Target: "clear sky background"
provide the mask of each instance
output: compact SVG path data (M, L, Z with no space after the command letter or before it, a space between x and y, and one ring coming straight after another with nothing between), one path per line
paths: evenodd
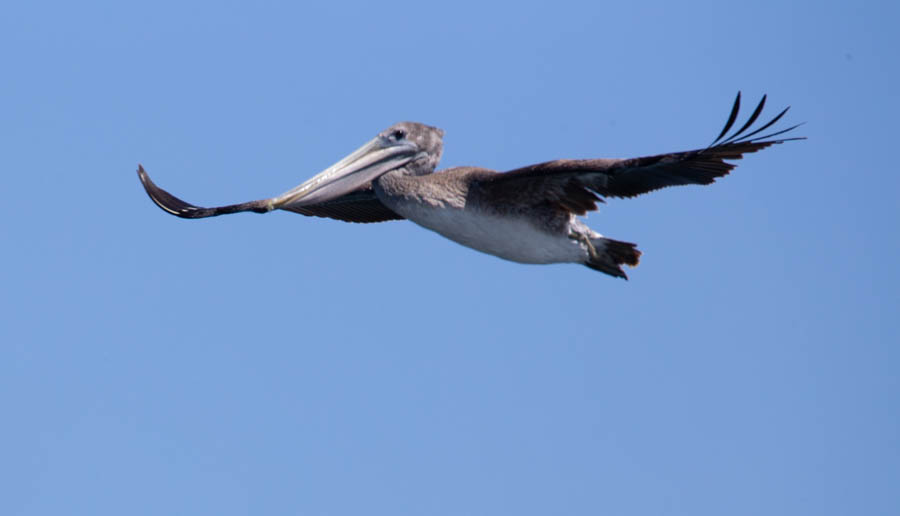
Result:
M0 18L0 169L3 177L0 318L0 515L123 514L482 515L886 515L900 512L900 362L897 132L900 98L896 2L392 2L348 3L158 2L24 2L4 5ZM510 263L460 246L407 222L356 225L286 213L238 215L190 222L168 216L147 200L134 172L140 161L160 185L196 204L231 203L276 195L318 172L396 121L417 120L446 129L443 166L476 165L502 170L560 157L626 157L703 147L719 133L738 89L749 107L768 92L770 116L792 104L787 122L808 122L798 133L810 137L747 157L733 174L711 186L663 190L634 200L612 200L587 221L607 236L638 243L645 255L627 283L576 265L532 266Z

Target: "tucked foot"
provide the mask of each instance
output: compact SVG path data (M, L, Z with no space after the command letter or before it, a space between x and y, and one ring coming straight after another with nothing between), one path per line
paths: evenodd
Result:
M578 241L585 244L587 248L589 254L590 260L596 260L600 258L600 256L591 240L586 234L578 232L571 232L568 236L570 239Z

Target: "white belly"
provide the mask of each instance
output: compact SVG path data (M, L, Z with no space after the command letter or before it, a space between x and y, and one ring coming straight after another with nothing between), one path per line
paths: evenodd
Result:
M401 214L411 221L465 246L515 262L539 264L572 262L581 264L589 257L586 248L580 243L561 234L557 235L542 231L524 220L511 217L503 217L460 209L448 208L437 208L425 205L404 208Z

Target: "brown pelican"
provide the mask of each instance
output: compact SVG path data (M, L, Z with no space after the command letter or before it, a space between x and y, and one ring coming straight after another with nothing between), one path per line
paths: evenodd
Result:
M740 106L740 91L723 130L711 145L701 149L628 159L563 159L536 164L503 173L476 167L456 167L434 173L442 153L443 130L419 123L402 122L389 127L359 149L297 187L272 198L212 208L194 207L155 185L140 164L137 173L149 197L164 211L182 218L200 218L245 211L264 213L281 208L305 215L366 223L407 219L463 245L514 262L538 264L559 263L578 263L613 276L627 278L621 265L637 266L641 253L634 244L606 238L590 229L576 217L597 208L603 197L629 198L665 187L690 184L708 184L730 172L736 165L727 162L772 145L803 138L777 138L801 124L762 136L756 136L783 117L788 107L763 126L747 132L764 109L765 95L741 129L726 137L736 120Z

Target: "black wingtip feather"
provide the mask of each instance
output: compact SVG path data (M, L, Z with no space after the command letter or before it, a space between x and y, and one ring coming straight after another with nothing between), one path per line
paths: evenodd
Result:
M718 138L709 146L701 152L705 152L714 149L720 149L724 147L745 144L767 143L764 140L784 134L795 129L804 123L797 124L786 129L760 136L755 136L778 122L789 110L789 105L768 122L748 133L744 134L761 115L768 96L764 94L761 100L747 121L742 127L726 138L722 139L733 124L737 116L737 109L740 103L736 101L725 128ZM804 136L792 138L773 140L768 143L781 143L787 141L806 139Z
M750 117L744 125L730 137L726 139L723 143L727 143L733 141L737 141L741 134L751 126L756 120L759 116L763 109L766 101L767 95L763 95L762 99Z
M755 142L763 140L786 133L795 129L800 126L805 125L806 122L802 122L795 125L785 129L749 140L743 140L749 142ZM789 141L802 139L806 139L806 137L793 137L795 138L783 139L778 141Z
M726 123L723 129L719 135L713 141L710 145L711 146L715 145L730 129L733 125L737 117L740 107L741 92L738 91L732 110Z
M752 140L748 140L753 136L761 132L770 127L779 121L789 110L791 106L788 106L781 112L771 120L767 123L753 131L744 136L743 139L745 141L751 141L759 139L766 138L764 137L755 138Z

